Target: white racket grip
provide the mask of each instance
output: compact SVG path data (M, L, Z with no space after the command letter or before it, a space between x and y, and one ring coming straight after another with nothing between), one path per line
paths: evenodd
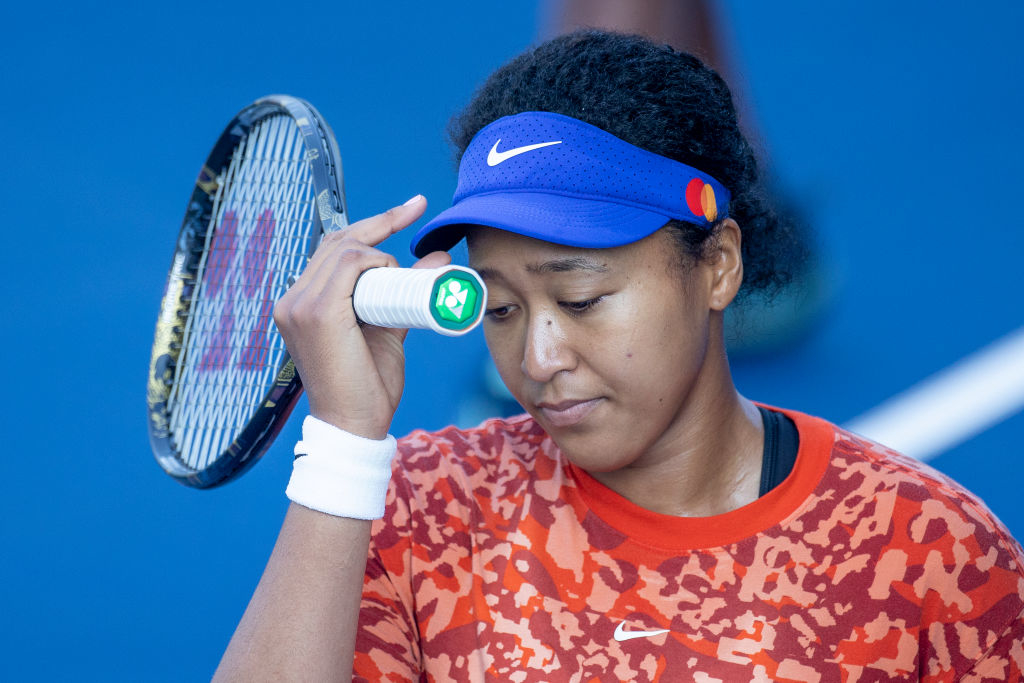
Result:
M364 323L382 327L427 329L449 336L463 335L476 327L482 319L487 300L487 290L480 276L472 269L451 265L433 269L375 268L365 271L358 280L353 295L353 304L356 315Z

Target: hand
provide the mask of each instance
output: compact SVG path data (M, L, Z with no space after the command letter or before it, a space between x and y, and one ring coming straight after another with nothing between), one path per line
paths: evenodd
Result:
M407 331L359 325L353 309L352 297L356 281L362 272L372 267L398 267L394 257L373 247L417 220L426 209L426 200L419 195L409 202L325 236L301 276L276 304L274 318L308 394L312 415L351 433L373 439L381 439L386 436L404 387L404 359L403 342ZM451 259L446 252L433 252L417 262L413 268L433 268L447 265Z

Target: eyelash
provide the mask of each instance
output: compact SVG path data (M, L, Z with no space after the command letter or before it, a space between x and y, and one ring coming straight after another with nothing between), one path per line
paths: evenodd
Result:
M490 309L486 309L484 315L490 320L496 322L502 322L507 316L507 311L512 307L508 306L501 306ZM500 315L498 311L506 311L506 315Z
M578 317L593 309L605 296L599 296L594 298L582 301L568 302L559 302L568 312L571 317Z
M569 316L576 318L581 316L593 309L599 303L604 299L604 295L590 299L581 301L564 301L559 303L566 311ZM503 321L509 314L509 310L512 306L500 306L494 308L485 310L485 316L491 320L497 322Z

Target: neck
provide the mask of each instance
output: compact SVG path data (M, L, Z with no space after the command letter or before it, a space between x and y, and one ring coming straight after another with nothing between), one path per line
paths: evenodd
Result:
M723 514L758 499L763 445L763 426L757 407L737 393L732 380L722 341L711 346L697 383L669 428L642 456L625 468L609 472L590 472L593 477L632 502L651 511L675 516L704 517Z

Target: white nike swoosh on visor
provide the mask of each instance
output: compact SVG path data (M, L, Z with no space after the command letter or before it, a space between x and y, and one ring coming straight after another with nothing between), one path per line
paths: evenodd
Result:
M624 628L625 621L618 623L613 636L616 641L621 642L636 638L655 636L670 632L669 629L663 629L648 631L626 631Z
M487 164L493 167L515 156L537 149L557 144L561 144L562 140L556 141L552 141L523 146L500 152L496 149L501 140L500 137L489 152L487 158Z

